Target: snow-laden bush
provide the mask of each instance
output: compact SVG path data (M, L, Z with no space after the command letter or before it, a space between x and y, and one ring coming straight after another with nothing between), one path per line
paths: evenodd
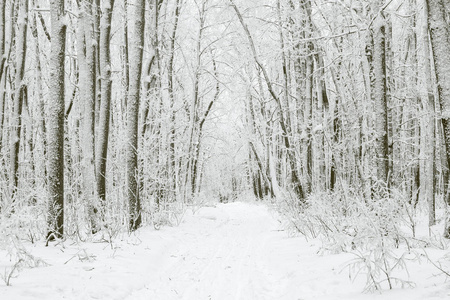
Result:
M30 254L24 245L24 242L29 243L34 243L43 236L45 229L44 207L35 203L32 205L25 205L18 201L4 201L1 206L0 213L0 254L6 254L7 263L0 266L0 277L6 285L10 285L13 278L17 277L20 272L25 268L33 268L48 265L43 260ZM24 197L25 201L37 202L34 195L29 197Z
M282 201L280 207L289 220L287 227L292 232L298 232L310 239L320 239L322 243L322 251L330 253L350 252L354 254L355 258L347 264L351 278L364 273L367 277L366 290L378 290L398 286L413 285L408 280L406 265L407 259L417 259L418 256L413 253L410 246L413 234L401 230L405 228L415 228L415 208L396 191L387 192L381 188L374 192L373 198L369 199L345 186L342 186L334 191L313 194L303 203L290 198Z

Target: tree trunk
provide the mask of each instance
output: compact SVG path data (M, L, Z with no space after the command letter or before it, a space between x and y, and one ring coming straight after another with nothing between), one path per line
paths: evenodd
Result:
M78 49L77 53L79 65L80 93L84 111L83 116L82 150L83 156L82 164L83 168L83 175L84 197L89 208L89 211L92 230L96 231L95 216L96 185L95 170L95 79L95 45L92 8L94 4L94 0L81 0L80 5L78 27Z
M198 164L200 157L200 151L203 134L203 127L206 120L211 110L213 105L217 100L220 94L220 85L218 80L216 83L216 90L213 98L209 104L202 118L199 123L198 128L198 141L195 148L193 161L192 178L192 189L193 193L197 192L200 188L200 184L197 179L198 174L200 174ZM214 69L214 75L217 80L218 78L218 74L216 62L213 57L212 61Z
M64 0L50 0L50 7L52 35L50 59L49 64L50 73L49 92L48 119L48 189L50 201L49 205L48 220L49 225L48 238L62 237L64 233L64 112L65 62L65 42L66 32Z
M5 89L6 90L4 83L2 82L6 82L6 77L4 73L4 67L6 59L5 54L5 26L6 14L5 7L6 1L2 1L0 4L0 152L2 149L3 132L4 110Z
M37 27L36 13L32 15L31 30L33 37L35 40L35 49L34 47L35 55L35 72L34 77L35 77L38 99L38 130L43 149L42 154L45 162L47 155L47 139L46 134L45 111L45 103L43 91L42 74L41 62L39 41L39 37ZM42 168L42 173L40 173L45 175L40 177L43 182L46 186L47 171L46 167L44 162L44 164L39 164L39 167ZM35 1L33 1L31 5L36 6Z
M382 183L386 185L388 184L388 129L387 107L386 90L386 76L385 53L385 21L380 13L375 19L373 33L373 48L370 79L371 81L371 96L374 104L375 114L375 129L376 139L375 143L376 159L377 179Z
M417 49L418 55L418 62L417 66L418 74L418 88L423 107L425 108L425 113L429 116L427 120L424 146L426 147L425 152L426 157L425 168L425 175L424 179L428 181L425 191L429 209L429 227L435 224L435 158L435 149L436 145L435 138L435 105L434 94L431 88L431 80L430 76L431 72L429 47L428 28L427 20L428 16L427 8L425 0L417 0L417 35L418 45Z
M101 105L101 78L99 45L100 45L100 30L101 13L100 4L101 0L93 0L91 9L92 19L92 35L93 43L92 47L93 51L93 57L94 79L94 108L95 106L94 125L96 131L99 125ZM95 132L95 136L97 136L97 132Z
M128 20L133 21L128 23L128 34L130 38L129 42L130 64L130 73L128 93L127 114L127 147L126 152L127 168L127 182L126 186L127 198L129 206L129 227L130 231L136 230L141 225L141 208L139 196L138 178L138 162L137 158L138 150L138 121L140 97L141 79L144 40L144 24L145 0L134 0L128 9L132 11L129 11Z
M26 45L28 14L28 0L21 0L19 3L19 17L18 24L19 30L16 39L16 61L15 84L15 89L13 107L13 112L11 121L12 125L10 144L10 170L11 192L11 196L13 200L18 184L18 171L19 149L21 137L22 112L23 102L23 80L25 67L26 51Z
M127 107L128 101L128 89L130 82L130 72L129 49L129 44L128 25L129 21L128 20L128 0L124 0L124 20L123 18L124 25L124 29L123 27L124 32L123 63L123 80L125 89L121 105L122 111L122 116L126 116Z
M447 163L450 165L450 51L450 37L444 13L445 11L444 0L428 0L428 24L430 32L432 48L434 60L437 82L437 94L441 109L441 118L443 126L443 134L445 143ZM446 238L450 238L450 213L447 214L444 236ZM450 199L446 199L448 205Z
M314 68L313 54L315 49L313 42L306 42L306 61L305 88L305 99L303 119L305 134L303 141L303 162L305 185L305 193L307 194L311 193L312 187L313 170L312 159L312 142L311 135L312 129L313 103ZM305 24L306 22L306 38L311 38L313 29L311 15L312 15L311 2L310 0L302 0L300 3L306 17Z
M189 163L189 167L187 171L191 177L190 186L190 196L193 196L195 192L196 176L197 176L196 171L197 162L196 159L196 154L199 149L201 138L200 133L198 129L199 113L200 101L201 99L199 95L200 76L201 74L202 53L201 44L204 30L206 1L201 3L201 8L199 12L199 27L196 44L196 67L194 77L194 95L193 100L191 106L190 116L191 118L190 123L191 129L188 155Z
M305 136L303 140L303 147L304 154L303 163L305 179L305 193L311 193L312 187L312 146L311 135L313 104L313 70L314 72L313 59L312 54L308 54L306 61L306 76L305 80L306 82L305 101L303 118L305 129ZM312 44L308 43L310 45L307 50L313 51Z
M96 166L97 192L99 198L103 201L105 200L106 192L106 174L107 156L109 132L110 120L111 96L112 85L111 74L111 57L110 44L111 22L114 4L114 0L103 0L100 24L100 43L99 47L100 55L100 71L102 84L101 85L101 96L100 117L97 141Z
M175 47L175 43L178 25L179 16L180 12L180 0L177 0L175 6L174 26L172 30L172 34L170 38L169 54L168 71L168 90L170 102L170 111L169 150L169 174L168 178L170 186L171 194L172 192L175 199L176 199L177 188L176 179L176 170L175 151L175 147L176 123L175 107L174 86L174 73L173 66L174 68ZM158 6L156 3L155 7L156 11Z

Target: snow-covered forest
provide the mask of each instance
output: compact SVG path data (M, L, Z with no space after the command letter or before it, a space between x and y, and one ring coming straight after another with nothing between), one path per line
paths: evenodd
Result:
M450 298L450 2L446 0L0 0L0 280L0 299L439 299Z

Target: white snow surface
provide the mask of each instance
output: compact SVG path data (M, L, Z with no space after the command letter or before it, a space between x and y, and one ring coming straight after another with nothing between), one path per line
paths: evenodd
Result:
M156 230L151 227L142 228L132 235L123 234L112 243L77 243L51 244L46 248L42 243L25 245L29 252L45 261L49 266L21 270L16 277L11 279L11 287L0 282L0 300L27 299L109 299L143 300L164 299L283 299L289 300L324 299L409 299L450 299L450 286L444 275L425 261L409 266L410 280L416 283L416 288L398 288L373 294L364 293L365 275L350 279L346 263L354 257L350 254L320 255L320 241L306 241L303 236L289 237L275 211L260 203L248 202L236 202L199 208L194 214L189 209L179 227L166 227ZM0 252L0 272L13 263L5 251ZM436 256L444 255L445 251L437 251Z

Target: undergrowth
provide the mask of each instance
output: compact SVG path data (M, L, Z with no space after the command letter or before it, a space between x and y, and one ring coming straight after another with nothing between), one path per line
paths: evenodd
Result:
M89 204L79 192L79 187L74 185L66 190L65 199L65 214L64 239L55 238L54 242L50 243L46 238L51 219L48 218L48 199L46 190L42 187L24 186L16 192L15 200L11 200L6 183L0 179L0 255L5 255L0 262L0 279L8 286L13 284L15 278L25 269L46 266L46 262L30 253L32 245L37 243L43 246L59 247L63 253L66 247L78 246L81 250L76 255L80 261L86 261L93 258L83 250L85 243L102 243L114 250L118 247L123 240L130 240L129 236L133 235L134 240L139 240L135 232L130 232L128 226L128 207L120 188L113 189L109 192L107 201L91 199ZM166 226L177 226L181 223L187 208L183 203L173 202L166 202L156 205L155 198L149 198L142 201L142 227L152 226L156 229ZM95 221L91 222L94 215ZM91 214L95 210L95 215Z
M424 238L416 238L416 230L419 211L418 207L405 198L401 192L393 190L389 191L379 188L370 200L345 185L341 185L338 189L331 192L316 193L307 198L305 202L299 202L289 196L278 202L278 207L288 220L286 227L291 235L300 234L307 239L318 239L322 242L321 253L338 253L345 252L353 254L354 258L347 263L345 267L352 279L363 274L366 278L365 291L370 292L397 287L410 287L415 285L410 281L407 266L409 261L419 261L423 255L418 251L426 247L442 248L449 243L435 236Z

